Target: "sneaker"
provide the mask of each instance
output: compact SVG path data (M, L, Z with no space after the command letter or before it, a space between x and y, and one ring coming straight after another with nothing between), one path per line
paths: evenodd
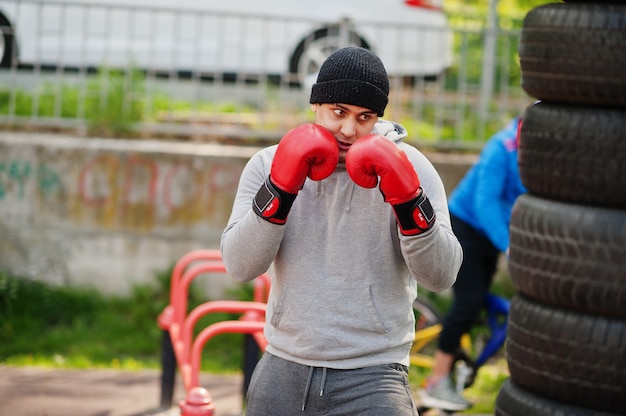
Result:
M469 408L472 404L458 393L453 386L451 379L446 377L437 383L437 384L427 387L421 395L421 402L422 406L435 409L440 409L454 411L461 411Z

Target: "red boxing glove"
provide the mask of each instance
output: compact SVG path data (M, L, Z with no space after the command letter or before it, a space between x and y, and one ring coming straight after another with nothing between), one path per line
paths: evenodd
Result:
M304 124L293 129L286 133L280 141L273 160L270 174L256 195L253 205L255 213L268 221L279 224L284 224L290 209L298 192L303 186L307 176L313 180L321 180L326 178L334 172L338 162L338 145L332 133L320 125L312 124Z
M368 188L373 188L378 184L380 176L379 188L384 197L384 200L392 205L402 234L407 235L418 235L432 228L435 221L435 213L428 199L420 185L419 179L411 163L406 155L394 142L380 135L371 134L361 138L354 143L346 154L346 168L349 175L356 184Z
M273 183L282 190L289 193L297 193L302 187L307 176L314 180L321 180L326 178L334 172L338 162L338 146L336 140L330 131L317 124L305 124L288 131L280 142L273 160L270 176Z

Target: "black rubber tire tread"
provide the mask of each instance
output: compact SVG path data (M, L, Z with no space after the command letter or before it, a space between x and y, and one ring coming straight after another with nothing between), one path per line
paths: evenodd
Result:
M525 16L520 37L519 50L522 84L522 88L531 96L548 101L589 105L602 105L626 107L626 23L626 4L588 3L551 3L534 8Z
M520 294L515 294L512 299L507 336L507 359L511 377L514 382L530 392L561 403L600 411L626 414L626 330L626 321L551 307L532 301Z
M550 400L529 392L516 384L509 377L503 383L496 399L495 408L495 416L602 416L618 416L614 413L600 412L596 410L592 410L579 407L566 405L556 401Z
M621 109L571 105L562 105L539 101L526 109L520 135L518 155L520 176L523 183L531 193L553 199L583 204L620 208L626 208L626 117L626 110Z
M543 303L587 313L626 318L626 211L568 204L524 194L517 199L512 210L510 229L509 270L513 285L521 293Z

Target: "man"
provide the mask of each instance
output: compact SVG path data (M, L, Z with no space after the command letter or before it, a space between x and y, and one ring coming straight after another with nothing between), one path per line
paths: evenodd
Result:
M518 137L522 119L516 117L507 126L490 138L484 147L478 160L467 173L452 193L449 204L453 229L463 248L464 256L460 271L453 288L453 303L445 319L435 356L433 371L427 381L426 389L421 399L423 405L453 411L464 410L472 404L457 392L450 378L450 371L463 334L468 332L476 321L481 310L497 269L497 264L500 253L508 253L509 239L509 226L512 208L517 197L526 191L520 179L517 160Z
M346 47L331 54L322 66L309 98L316 123L302 125L288 132L279 143L254 155L243 171L229 222L222 236L221 248L227 271L238 282L250 281L273 266L265 335L269 344L252 377L247 396L247 416L340 415L417 415L408 383L409 350L414 337L414 317L411 306L419 284L436 292L452 286L462 258L461 248L451 229L445 191L437 171L421 152L400 140L408 136L403 126L380 119L388 102L389 80L380 58L364 48Z

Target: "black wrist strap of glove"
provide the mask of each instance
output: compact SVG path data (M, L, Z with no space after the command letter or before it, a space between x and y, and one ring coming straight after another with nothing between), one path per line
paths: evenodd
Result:
M270 222L277 224L285 224L289 212L297 195L286 192L282 190L273 184L269 176L268 177L257 193L253 202L253 211L262 218Z
M411 200L400 204L392 205L402 234L405 235L418 235L432 228L435 222L436 216L431 204L428 198L421 187L417 196Z

